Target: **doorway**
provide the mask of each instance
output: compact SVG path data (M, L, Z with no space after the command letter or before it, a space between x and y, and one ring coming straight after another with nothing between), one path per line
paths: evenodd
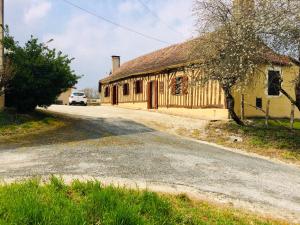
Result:
M158 109L158 81L149 81L147 85L147 101L148 109Z
M112 105L117 105L118 103L118 86L116 85L113 86L112 97Z

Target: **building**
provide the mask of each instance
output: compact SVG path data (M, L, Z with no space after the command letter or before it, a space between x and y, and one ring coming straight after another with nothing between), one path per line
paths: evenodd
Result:
M3 33L4 23L4 0L0 0L0 32L0 40L4 39L3 38L4 32ZM0 42L0 71L3 70L4 66L3 67L4 55L4 50L1 40ZM0 96L0 110L4 108L4 94Z
M112 56L112 73L105 78L99 81L99 90L101 93L101 105L116 105L122 107L138 109L152 109L161 112L166 112L172 114L215 120L222 119L228 119L228 113L224 93L217 81L210 81L204 86L191 85L195 73L204 73L199 69L191 69L189 66L192 60L189 55L189 49L192 48L193 40L170 46L132 60L121 65L119 56ZM265 54L266 60L260 64L260 71L265 71L265 76L257 75L257 82L242 91L235 91L234 96L236 102L235 110L239 116L242 110L246 117L260 117L266 115L259 109L265 109L269 99L270 101L270 116L279 118L290 117L292 107L290 101L277 90L279 79L281 77L283 81L282 86L291 96L295 98L296 92L295 84L291 82L299 75L299 62L284 56L279 55L267 48ZM243 110L240 103L243 95L244 102L245 102ZM295 118L300 118L300 112L296 110Z
M57 104L64 105L68 105L69 103L69 98L71 95L73 91L73 88L69 88L68 90L60 94L61 95L57 98L56 103Z

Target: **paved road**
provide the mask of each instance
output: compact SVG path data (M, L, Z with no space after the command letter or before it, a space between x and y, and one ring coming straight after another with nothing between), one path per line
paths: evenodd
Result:
M141 123L137 123L133 118L135 113L140 114L145 113L144 117L153 117L155 113L127 110L120 110L110 107L98 107L94 108L86 107L70 108L61 106L49 109L59 112L68 112L72 118L65 118L70 124L58 130L33 136L29 138L19 139L4 143L0 142L0 178L13 178L40 175L59 174L73 176L86 175L101 178L114 178L118 180L129 180L137 183L141 182L175 188L189 192L189 191L225 202L231 202L236 205L274 214L299 221L300 215L300 169L296 167L236 153L176 136L153 129ZM79 114L85 114L91 116L78 118ZM98 110L91 115L92 110Z

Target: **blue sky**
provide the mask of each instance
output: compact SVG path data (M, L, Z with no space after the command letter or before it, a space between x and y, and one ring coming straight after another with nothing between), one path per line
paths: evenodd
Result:
M11 34L22 43L30 38L31 34L45 42L50 39L55 39L49 46L54 47L75 58L72 67L78 75L84 75L77 86L80 88L90 87L95 88L99 79L103 78L111 70L111 55L121 55L121 62L124 62L168 45L154 40L147 39L117 27L92 16L71 6L60 0L5 0L5 23L9 25ZM171 44L181 42L192 37L195 34L194 29L194 19L192 15L192 10L193 0L68 0L74 3L97 14L116 22L146 34L167 42ZM139 1L141 1L157 14L160 20L151 14Z

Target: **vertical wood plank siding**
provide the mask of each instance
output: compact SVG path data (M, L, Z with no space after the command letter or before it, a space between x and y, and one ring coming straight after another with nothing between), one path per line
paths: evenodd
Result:
M145 75L143 76L130 78L108 84L103 84L102 90L105 90L108 85L111 89L113 85L118 85L118 103L136 103L147 102L147 83L154 80L158 81L158 107L173 107L196 108L225 108L224 95L223 91L217 81L210 81L203 85L197 85L193 86L189 84L187 94L173 95L172 96L170 83L172 78L177 77L188 76L188 80L191 81L191 74L194 74L189 71L183 72L162 73L157 75ZM142 93L136 93L136 87L135 82L138 80L142 80ZM104 91L101 92L102 103L111 103L112 96L106 97L104 95ZM129 95L123 95L123 85L127 83L129 84ZM202 72L196 71L197 75ZM163 85L162 89L159 88ZM112 92L109 94L112 95Z

